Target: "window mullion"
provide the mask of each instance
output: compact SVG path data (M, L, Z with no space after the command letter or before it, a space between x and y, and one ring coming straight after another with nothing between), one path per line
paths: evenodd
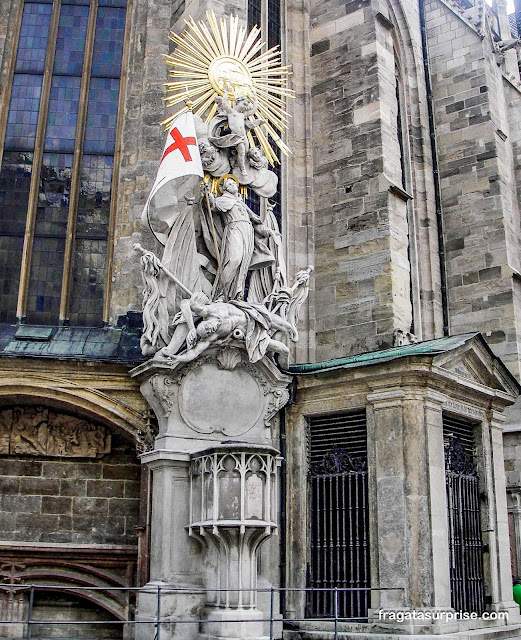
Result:
M41 168L47 119L55 53L61 6L61 0L54 0L50 25L48 45L45 63L35 141L34 152L25 231L17 306L17 317L19 321L24 322L26 315L29 280L38 200Z
M269 49L268 38L268 0L261 0L261 36L262 40L266 43L266 50Z
M107 248L107 262L106 277L103 310L103 319L104 323L109 323L110 304L114 248L115 226L119 178L119 174L121 159L121 143L123 130L124 108L126 93L127 71L129 58L131 21L129 17L132 11L132 0L128 0L123 45L121 73L120 79L117 118L114 159L111 183L111 194Z
M98 0L92 0L90 5L84 54L83 66L75 140L68 216L61 293L59 318L60 324L66 324L69 316L69 309L71 286L71 279L75 238L78 203L81 181L81 170L83 146L85 131L91 70L95 35Z
M0 165L2 161L9 109L8 106L10 104L12 87L16 63L19 39L22 26L22 21L24 9L24 2L18 8L18 13L15 20L14 33L8 69L6 76L5 87L5 91L2 97L2 104L6 106L0 111Z

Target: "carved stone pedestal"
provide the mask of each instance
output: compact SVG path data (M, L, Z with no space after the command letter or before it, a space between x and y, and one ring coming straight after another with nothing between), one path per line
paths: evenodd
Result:
M205 356L187 364L163 360L152 360L133 370L131 375L140 379L142 392L157 416L159 428L154 450L142 455L142 461L152 469L152 498L150 583L140 592L137 618L148 619L157 616L157 584L161 586L161 639L262 638L269 624L255 621L268 616L256 609L257 553L262 543L276 531L279 495L277 487L278 466L277 435L270 422L289 399L287 387L290 380L267 357L252 365L243 349L228 346L207 351ZM150 636L150 625L138 625L137 640ZM270 571L269 582L276 585L278 577L276 571ZM194 623L175 623L192 619Z

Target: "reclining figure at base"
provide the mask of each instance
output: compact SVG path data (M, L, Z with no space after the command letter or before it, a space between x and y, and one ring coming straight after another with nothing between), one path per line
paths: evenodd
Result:
M294 331L291 324L279 316L267 310L262 304L250 303L238 300L211 302L204 293L195 293L188 299L184 299L181 304L181 311L174 321L175 329L170 344L159 352L160 357L166 357L182 362L191 362L212 345L225 345L234 340L244 342L250 362L255 362L261 359L268 351L288 356L289 348L274 336L278 334L290 334ZM176 355L186 343L187 352Z
M157 273L162 270L190 298L182 298L179 305L180 311L174 316L171 325L173 332L165 341L169 344L155 352L157 359L168 359L178 362L189 362L195 359L211 346L224 346L233 341L244 344L251 363L256 362L269 353L277 353L285 358L289 355L289 348L280 340L287 336L295 343L298 339L297 324L300 307L307 297L312 266L298 272L292 287L280 287L260 303L236 299L226 301L219 298L213 301L203 292L191 292L172 274L162 264L155 255L136 244L134 248L142 255L142 265L145 284L144 313L144 330L141 346L156 343L160 325L158 319L160 292L153 285L157 280Z

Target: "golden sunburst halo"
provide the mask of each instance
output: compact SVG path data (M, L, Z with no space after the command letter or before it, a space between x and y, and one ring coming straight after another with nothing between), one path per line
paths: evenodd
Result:
M256 25L248 32L235 16L230 16L227 22L223 17L218 20L213 12L206 12L207 24L203 21L196 22L192 17L185 21L186 29L180 36L172 31L168 37L178 45L172 55L165 55L165 63L171 67L170 74L175 80L165 83L169 95L165 98L168 106L184 105L161 123L167 126L179 115L189 109L209 123L217 111L216 98L223 95L227 83L230 89L229 98L232 102L242 95L253 101L257 97L257 109L251 120L257 118L265 121L262 125L254 127L248 134L250 145L254 146L256 137L271 165L279 161L270 140L286 155L292 152L280 137L288 127L290 117L285 108L285 99L294 97L294 92L287 87L287 77L291 74L290 67L281 65L281 54L278 46L262 51L266 48L260 37L260 30Z

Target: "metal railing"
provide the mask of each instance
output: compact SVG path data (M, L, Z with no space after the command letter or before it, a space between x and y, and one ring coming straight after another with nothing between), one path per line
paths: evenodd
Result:
M101 587L55 584L0 584L0 591L12 596L17 593L28 593L27 616L22 620L0 620L0 638L3 638L1 629L2 625L24 625L25 631L21 640L33 640L32 629L38 625L122 625L152 624L155 628L155 634L152 640L161 640L161 626L169 624L202 624L222 621L221 619L208 617L188 618L162 617L161 599L167 594L199 594L204 597L209 592L232 592L245 591L269 594L269 618L261 610L258 617L240 617L240 611L232 607L214 607L203 604L210 611L237 610L237 618L226 616L226 623L269 623L269 640L275 640L274 629L276 624L306 622L333 623L335 640L338 640L338 623L351 622L367 622L373 619L368 616L361 618L346 618L339 615L339 598L347 592L375 592L404 591L404 588L342 588L338 587L326 588L284 588L276 587L251 589L185 588L176 588L165 585L159 585L139 587ZM36 593L45 591L69 594L81 598L88 598L88 593L101 592L108 595L112 593L124 593L128 608L126 619L87 620L45 620L33 618ZM332 616L315 618L309 616L301 618L286 618L276 611L275 596L294 592L313 593L318 591L330 593L334 604ZM138 620L134 618L135 611L128 605L130 594L156 595L156 610L154 616L140 616Z

